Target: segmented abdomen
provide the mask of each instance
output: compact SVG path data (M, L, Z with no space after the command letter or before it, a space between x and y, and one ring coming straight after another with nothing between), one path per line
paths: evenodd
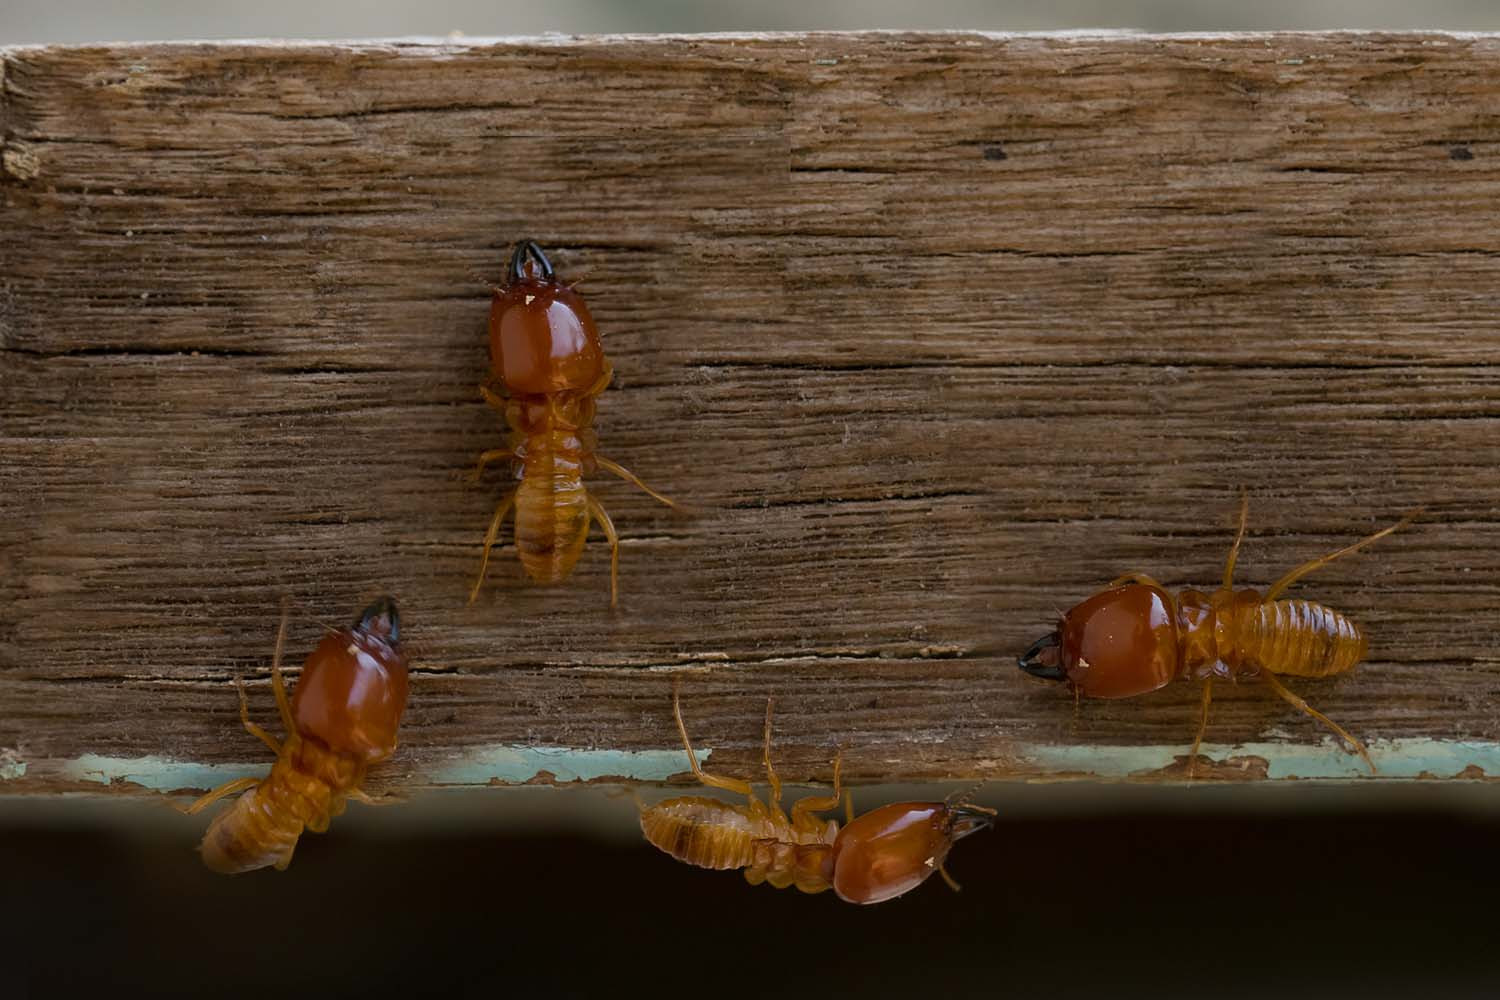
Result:
M342 810L344 790L331 785L327 776L298 769L307 765L306 744L286 747L264 781L240 795L231 806L215 816L199 848L207 867L217 872L235 874L271 866L284 870L305 827L318 833L327 828L330 818ZM333 756L325 749L324 756Z
M717 870L740 869L750 865L755 857L755 842L774 836L769 821L755 819L747 815L743 807L714 799L694 796L665 800L642 810L641 828L649 843L678 860L698 867Z
M529 576L538 582L549 583L561 581L571 572L584 546L589 522L588 495L583 482L583 446L576 433L568 431L548 431L532 435L526 443L522 480L516 498L515 533L520 559Z
M1349 670L1364 658L1368 647L1367 639L1357 625L1340 613L1316 603L1303 600L1282 600L1260 604L1242 628L1241 635L1245 655L1273 673L1307 677L1329 676Z

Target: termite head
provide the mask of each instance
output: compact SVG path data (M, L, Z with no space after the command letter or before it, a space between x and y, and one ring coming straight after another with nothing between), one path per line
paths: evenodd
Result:
M308 658L298 681L291 708L299 734L318 739L332 750L372 761L389 756L395 749L399 722L407 700L408 684L407 661L399 643L400 619L394 602L389 596L379 598L365 609L350 628L337 630L324 637Z
M557 280L550 262L535 241L523 240L516 246L508 268L506 284L494 292L489 320L489 333L492 373L512 394L543 395L569 390L586 391L597 383L604 371L604 355L598 331L580 294Z
M885 901L910 891L940 869L953 843L993 824L993 812L977 806L936 802L907 802L883 806L857 818L841 829L834 843L832 861L832 885L837 895L850 903L867 904Z
M1086 697L1121 698L1142 694L1164 686L1178 674L1179 648L1170 597L1161 588L1142 584L1131 584L1102 591L1066 612L1057 630L1041 638L1017 661L1022 671L1049 680L1066 680L1071 689Z

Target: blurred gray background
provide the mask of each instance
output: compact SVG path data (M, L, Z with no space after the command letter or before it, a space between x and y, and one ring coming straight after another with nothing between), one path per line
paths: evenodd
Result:
M882 29L1030 31L1096 28L1131 28L1150 31L1324 30L1328 29L1500 31L1500 4L1490 0L1153 0L843 0L821 3L798 0L374 0L233 0L148 0L136 4L103 0L0 0L0 44L235 38L359 38L460 33L471 36L532 35L550 31L576 33Z

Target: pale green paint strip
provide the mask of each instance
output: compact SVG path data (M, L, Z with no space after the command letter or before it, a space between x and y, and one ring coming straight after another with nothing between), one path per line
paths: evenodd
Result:
M12 750L0 750L0 780L12 780L24 777L27 770L27 763L19 759Z
M641 781L660 781L689 769L683 750L615 751L508 745L475 750L435 770L430 779L437 784L487 784L493 781L516 784L525 783L544 771L550 772L558 782L585 781L608 777L616 777ZM708 759L711 750L694 750L700 764Z
M445 785L523 784L548 771L558 783L609 778L646 782L661 781L688 770L682 749L630 751L504 745L477 749L415 776L418 782ZM125 758L88 754L46 770L73 780L106 783L121 781L162 792L184 789L210 789L228 781L247 776L264 776L270 763L207 765L153 756ZM1053 774L1073 774L1102 779L1120 779L1163 768L1187 752L1186 746L1078 746L1023 743L1015 752L1020 761L1043 777ZM1500 777L1500 743L1407 739L1375 742L1368 747L1382 778L1414 778L1424 773L1448 779L1474 765L1488 776ZM1233 756L1257 756L1267 759L1269 778L1346 779L1369 778L1360 759L1329 740L1320 746L1271 742L1204 746L1200 752L1218 760ZM26 773L26 762L5 760L0 765L0 778L18 778ZM700 763L708 759L712 750L695 750Z
M1500 776L1500 743L1445 741L1421 738L1371 742L1366 746L1382 778L1414 778L1424 773L1451 778L1473 764L1490 776ZM1164 768L1188 753L1188 747L1132 746L1075 746L1046 744L1022 747L1019 756L1042 772L1078 772L1094 777L1115 779ZM1258 756L1268 761L1268 778L1357 778L1370 776L1362 760L1329 739L1319 746L1271 742L1254 742L1237 745L1204 744L1199 753L1220 761L1232 756Z
M119 780L160 791L170 791L178 789L211 789L229 781L250 776L264 776L270 769L270 763L212 765L184 762L156 756L120 758L86 753L77 759L65 762L61 769L63 775L74 780L95 782L106 784Z
M518 746L507 745L476 750L438 768L423 778L435 784L484 785L494 781L519 784L532 780L542 771L550 772L558 782L585 781L609 776L638 781L660 781L688 769L683 750L622 751ZM184 789L210 789L236 778L266 775L270 763L206 765L153 756L126 758L87 754L62 764L60 771L68 779L106 784L119 780L162 792ZM711 751L697 750L700 762L707 759Z

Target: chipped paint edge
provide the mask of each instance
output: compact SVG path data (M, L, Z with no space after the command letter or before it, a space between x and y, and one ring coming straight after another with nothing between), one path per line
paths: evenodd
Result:
M557 784L610 779L658 783L686 771L682 749L630 751L502 744L463 753L414 776L419 784L454 787L529 783L545 776ZM31 774L105 785L120 781L159 792L212 788L237 778L264 776L269 763L201 764L157 756L126 758L89 754L47 766L35 761ZM995 780L1070 778L1125 780L1165 769L1186 753L1183 747L1103 745L1020 744L1009 758L1018 773L998 776ZM1476 767L1485 776L1500 776L1500 743L1416 738L1372 742L1368 748L1383 779L1452 778ZM1267 779L1312 779L1353 780L1370 778L1361 760L1330 739L1319 745L1266 742L1205 745L1200 752L1213 759L1253 756L1267 760ZM0 762L0 778L16 779L28 773L25 761ZM714 751L700 748L694 754L702 764Z
M682 749L637 751L593 750L517 745L502 745L472 751L431 771L430 780L438 785L468 785L496 783L521 784L534 780L546 772L557 782L590 781L610 777L642 781L662 781L686 770ZM710 757L712 750L700 749L693 752L701 765Z
M239 778L264 776L269 770L269 763L216 765L187 762L154 755L132 758L124 758L93 754L85 754L75 759L63 762L56 770L61 777L80 782L94 782L105 785L120 781L163 792L185 789L209 789Z
M24 777L28 768L27 762L21 759L16 749L0 747L0 781L7 780L17 780Z
M1367 748L1382 778L1451 777L1475 766L1488 775L1500 775L1500 743L1477 741L1445 741L1428 738L1411 738L1369 742ZM1019 747L1018 758L1042 772L1070 773L1105 779L1124 779L1169 767L1187 752L1185 747L1109 745L1105 746L1076 746L1050 744ZM1215 760L1252 755L1267 761L1266 779L1351 779L1371 777L1360 758L1329 738L1318 745L1272 742L1251 742L1240 744L1203 744L1199 753Z
M682 749L637 751L595 750L517 745L498 745L465 753L421 776L422 782L440 785L524 784L548 773L555 782L589 781L606 778L636 781L662 781L686 770ZM264 776L269 771L269 763L216 765L187 762L159 756L125 758L88 753L46 770L69 780L107 785L120 781L160 792L211 788L239 778ZM708 759L712 750L694 751L700 763Z

